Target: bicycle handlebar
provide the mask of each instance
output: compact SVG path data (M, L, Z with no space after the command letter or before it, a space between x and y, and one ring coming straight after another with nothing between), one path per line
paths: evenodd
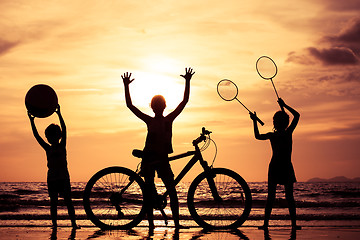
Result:
M210 136L210 135L212 132L208 130L205 129L205 127L202 127L202 132L199 137L192 142L194 146L200 143L201 142L206 140L206 135Z

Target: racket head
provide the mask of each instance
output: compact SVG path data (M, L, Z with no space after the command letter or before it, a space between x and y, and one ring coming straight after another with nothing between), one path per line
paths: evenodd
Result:
M217 90L218 94L223 100L227 101L231 101L237 98L238 92L238 88L236 84L230 80L228 79L224 79L220 81L219 82L217 85Z
M261 56L256 62L256 68L257 72L260 76L262 78L266 80L269 80L273 78L277 75L277 70L278 72L277 66L274 61L270 57L266 56Z

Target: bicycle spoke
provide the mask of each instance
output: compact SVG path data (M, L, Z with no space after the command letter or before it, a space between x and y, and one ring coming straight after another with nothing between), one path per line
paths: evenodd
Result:
M220 197L221 201L215 200L211 191L207 178L205 174L199 176L190 187L188 201L190 212L196 222L204 227L225 228L232 226L235 226L242 223L246 218L250 210L249 207L251 203L251 195L246 183L240 176L231 170L223 169L217 169L213 171L216 173L213 179L216 187L217 193ZM248 191L247 196L248 200L244 199L245 191ZM245 190L242 185L246 185L247 189ZM245 201L249 201L246 206Z
M139 220L144 215L143 204L144 206L143 197L143 190L137 181L143 181L136 174L130 170L119 167L112 167L102 170L103 172L99 172L98 175L94 175L94 179L92 185L86 188L87 195L84 197L84 207L93 222L100 227L109 228L126 228L126 226L136 225ZM139 180L130 180L131 175L135 177ZM85 202L85 198L89 199Z

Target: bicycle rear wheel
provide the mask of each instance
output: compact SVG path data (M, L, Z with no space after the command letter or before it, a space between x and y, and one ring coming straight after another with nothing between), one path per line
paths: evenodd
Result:
M215 200L207 180L207 174L204 172L197 176L191 184L189 190L187 200L189 211L196 223L202 227L208 229L219 229L234 228L238 227L246 220L250 213L252 200L251 196L251 192L245 180L237 173L231 170L223 168L213 168L211 172L220 199Z
M83 201L85 211L89 219L97 226L102 229L128 229L136 226L144 218L145 210L143 198L144 194L144 181L135 172L129 169L121 167L108 167L97 172L88 182L84 191Z

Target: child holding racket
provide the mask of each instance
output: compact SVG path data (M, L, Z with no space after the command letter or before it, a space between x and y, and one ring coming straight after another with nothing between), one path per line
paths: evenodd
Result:
M147 196L151 196L156 190L154 180L156 170L159 178L161 178L169 194L171 208L175 226L177 229L182 228L179 223L179 206L178 199L175 187L174 176L168 158L168 154L173 152L172 143L172 124L174 120L182 111L189 100L190 86L190 81L194 73L192 68L186 68L185 71L186 71L185 75L179 75L185 79L185 87L184 96L182 101L173 112L165 116L163 114L166 104L164 97L160 95L154 96L151 101L151 107L155 115L154 118L142 112L132 104L129 88L129 84L135 79L130 80L131 76L131 73L125 73L121 76L123 80L125 91L125 98L127 107L139 118L145 122L148 130L144 149L144 156L141 165L141 174L145 180L145 188L147 192ZM153 212L154 205L151 201L152 197L149 197L147 216L149 223L149 228L154 229Z
M67 135L66 130L66 126L60 111L60 107L59 104L55 111L58 115L61 127L55 124L52 124L47 127L45 131L45 135L49 143L45 142L39 134L35 125L34 117L29 111L28 113L34 137L46 152L48 169L47 178L47 183L50 200L50 209L52 224L55 230L57 227L57 214L58 196L64 197L64 201L68 209L68 213L71 221L72 227L75 229L81 228L76 225L75 211L71 199L71 191L70 178L67 166L66 145L66 139Z
M276 194L276 190L277 184L284 185L285 189L285 194L289 209L289 212L293 229L300 229L300 227L296 225L296 212L295 201L293 195L293 183L296 182L296 178L291 160L292 148L292 134L298 123L300 116L298 112L289 106L280 98L279 98L278 102L281 108L287 109L294 117L289 126L289 115L284 111L279 111L275 113L273 118L274 132L270 132L265 134L260 134L258 130L256 113L250 113L250 116L253 122L255 138L259 140L270 140L273 154L269 165L268 174L268 195L265 210L265 216L264 225L258 228L261 229L267 229L269 225L269 221Z

